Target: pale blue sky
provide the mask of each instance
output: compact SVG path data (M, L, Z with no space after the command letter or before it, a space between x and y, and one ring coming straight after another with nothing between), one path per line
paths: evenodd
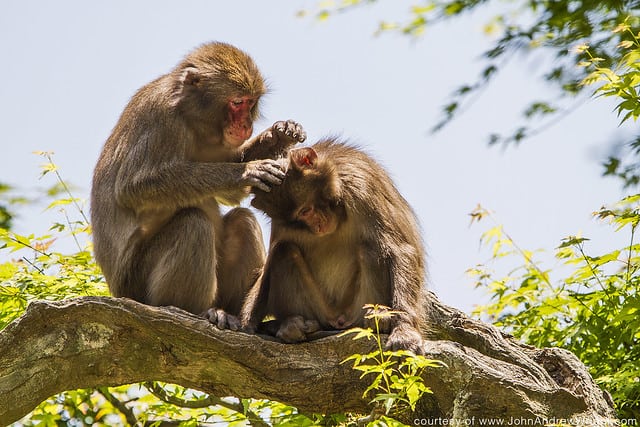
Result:
M499 219L521 246L532 249L556 247L561 237L582 232L593 239L592 248L608 248L614 243L608 229L591 219L590 212L622 196L618 181L600 178L599 156L606 152L604 143L619 132L611 103L592 100L557 125L514 150L489 149L484 142L489 132L515 128L526 101L553 93L536 80L536 64L545 59L541 55L513 63L473 107L445 130L433 136L428 130L440 119L440 108L457 85L474 80L482 66L479 55L490 43L481 30L490 13L478 13L430 29L423 38L415 42L397 35L373 37L378 20L402 16L412 2L386 0L379 5L339 15L323 23L294 15L302 7L312 8L317 2L239 1L125 1L93 2L59 0L3 2L0 6L0 124L2 131L0 181L26 188L51 184L37 181L41 159L30 153L35 150L52 150L64 176L78 187L77 196L88 197L93 167L102 146L126 103L137 89L174 66L183 55L202 42L217 40L229 42L251 54L270 83L271 92L262 105L263 118L255 128L259 130L278 120L292 118L303 124L311 142L326 134L340 134L364 147L384 164L419 217L429 252L430 287L447 303L467 311L487 297L474 290L464 271L488 257L477 249L482 226L469 227L468 213L479 203L497 212ZM22 212L16 226L17 231L44 233L51 220L38 209Z

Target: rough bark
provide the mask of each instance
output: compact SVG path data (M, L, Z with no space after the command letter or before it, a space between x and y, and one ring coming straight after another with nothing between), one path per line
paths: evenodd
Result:
M21 418L47 397L64 390L109 386L152 380L174 383L216 395L272 399L296 406L302 411L320 413L353 412L368 413L367 401L361 397L365 386L348 364L340 364L349 354L370 352L373 344L345 337L331 336L303 344L289 345L243 333L219 330L204 320L178 309L150 307L129 300L103 297L87 297L57 302L36 302L31 304L24 315L0 332L0 426ZM452 419L468 423L481 418L526 419L582 419L593 425L615 417L610 401L593 381L584 365L570 352L559 349L539 349L521 344L491 326L471 319L462 313L444 305L431 295L428 302L430 323L425 335L428 339L426 356L445 362L448 368L431 369L424 377L433 391L409 419Z

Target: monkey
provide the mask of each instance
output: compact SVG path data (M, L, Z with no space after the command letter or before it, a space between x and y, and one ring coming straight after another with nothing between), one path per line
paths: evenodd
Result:
M246 295L266 257L261 229L254 215L246 208L237 207L222 215L220 205L236 205L254 189L266 192L283 181L284 172L280 164L274 160L292 145L305 140L306 134L301 125L293 121L278 121L252 139L253 123L259 115L259 100L267 90L266 84L251 56L235 47L221 42L212 42L200 46L187 55L174 69L144 86L134 94L106 142L95 167L91 192L91 215L95 257L114 297L127 297L153 306L174 306L205 317L218 326L235 328L239 323L233 320L239 313Z
M373 325L367 315L372 309L363 306L370 305L383 314L379 332L390 334L386 348L410 350L417 354L424 353L421 330L426 318L426 276L425 253L417 218L384 169L371 157L356 147L335 138L326 138L309 147L291 149L282 161L287 170L283 183L267 192L257 189L251 204L271 218L271 232L269 252L262 273L250 291L241 312L241 324L246 332L255 332L266 314L275 317L276 336L287 342L300 342L319 329L339 330Z

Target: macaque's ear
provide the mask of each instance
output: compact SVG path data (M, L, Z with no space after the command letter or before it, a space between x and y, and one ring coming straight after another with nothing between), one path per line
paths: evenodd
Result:
M182 70L181 79L183 85L192 86L196 86L199 82L201 78L200 74L195 66L187 66Z
M264 199L263 201L260 194L259 196L255 196L254 197L251 201L251 205L257 209L264 211L265 207ZM256 192L262 190L255 190Z
M306 169L313 168L316 162L317 158L317 154L313 148L307 147L302 148L294 149L290 151L290 156L292 163L297 169L301 170Z

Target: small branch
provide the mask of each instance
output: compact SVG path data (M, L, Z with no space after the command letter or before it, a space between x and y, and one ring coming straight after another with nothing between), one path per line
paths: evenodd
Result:
M70 230L70 233L77 247L79 252L81 252L84 250L79 241L76 234L76 230L71 221L67 211L66 209L61 209L65 218L65 220ZM86 221L85 225L89 223L87 222Z
M222 401L218 398L210 395L203 399L191 400L182 399L176 396L169 394L163 387L156 383L152 382L145 382L143 385L155 396L159 399L176 406L193 409L205 408L210 406L217 405L223 406L235 411L237 409L230 403L231 407L227 406L227 402ZM224 406L221 402L225 403Z
M87 217L82 208L78 203L76 198L74 197L65 181L63 179L58 171L57 166L54 170L54 172L58 181L63 187L63 188L78 211L80 213L86 224L90 223ZM46 152L42 154L49 160L50 164L55 165L52 158L51 153Z
M42 269L37 265L25 257L23 255L22 260L27 263L31 266L41 274L45 274L44 270Z
M182 399L171 394L158 384L153 382L145 382L144 385L151 393L159 399L177 406L191 409L204 408L211 406L221 406L246 416L251 425L262 427L269 427L269 425L261 419L258 415L251 411L244 412L244 408L242 404L229 402L217 397L210 395L203 399L191 400Z
M133 411L117 398L105 387L98 388L98 392L104 396L106 400L110 403L119 411L124 415L128 423L132 426L138 425L138 421Z

